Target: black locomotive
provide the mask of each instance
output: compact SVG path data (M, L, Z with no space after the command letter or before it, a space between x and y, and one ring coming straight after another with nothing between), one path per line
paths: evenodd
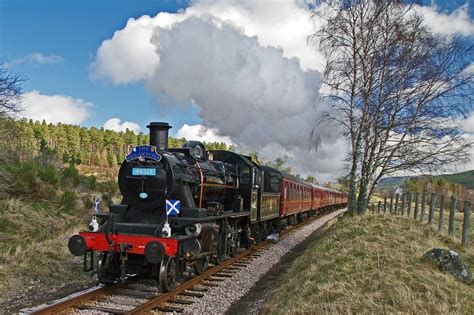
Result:
M211 261L216 265L230 256L236 255L240 249L266 238L269 233L276 233L293 218L304 218L305 211L313 214L320 209L332 205L342 205L344 201L340 200L316 207L311 194L308 209L302 207L304 201L302 193L298 214L290 213L289 205L294 202L284 188L289 179L274 169L261 167L252 161L250 157L227 151L207 151L201 142L189 141L181 148L168 148L168 131L171 127L167 123L153 122L147 126L150 130L150 144L134 147L121 165L118 178L119 187L123 198L121 204L110 206L109 212L96 214L96 223L90 225L90 230L71 237L68 245L71 252L77 256L84 255L84 269L96 271L100 282L107 283L125 279L131 275L156 279L163 290L168 291L174 286L176 279L192 268L197 275L204 272ZM95 266L93 256L94 250L100 253ZM309 189L310 185L299 180L302 188Z

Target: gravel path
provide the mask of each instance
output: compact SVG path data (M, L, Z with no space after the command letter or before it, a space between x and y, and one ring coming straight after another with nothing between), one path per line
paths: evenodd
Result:
M247 266L233 276L220 283L219 286L208 291L203 298L185 308L185 314L205 313L212 314L223 314L229 309L231 305L237 301L247 293L248 293L252 286L288 253L297 245L308 237L319 228L342 213L347 210L342 209L323 216L298 230L284 236L275 244L270 246L267 251L262 251L259 257L249 262Z

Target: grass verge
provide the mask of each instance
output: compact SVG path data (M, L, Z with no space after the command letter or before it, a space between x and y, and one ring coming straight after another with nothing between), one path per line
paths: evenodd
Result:
M388 215L366 215L354 217L345 217L325 232L319 241L313 243L305 253L296 260L288 271L282 284L264 307L264 313L286 314L291 313L383 313L387 312L422 313L470 313L474 308L474 285L461 283L449 275L442 273L432 266L421 262L420 258L425 252L434 247L450 248L461 254L470 267L474 262L474 250L463 250L457 242L437 232L431 227L415 222L411 219Z

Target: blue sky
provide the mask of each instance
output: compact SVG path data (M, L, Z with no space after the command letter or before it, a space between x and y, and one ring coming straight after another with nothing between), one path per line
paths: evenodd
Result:
M315 130L322 140L316 153L308 153L310 139L300 131L312 129L318 110L325 104L314 104L325 60L321 53L307 43L307 35L315 31L315 18L303 0L254 1L250 0L195 0L189 1L131 0L0 0L0 58L15 72L28 78L24 85L27 118L42 117L54 122L60 121L88 126L102 127L110 118L118 118L132 128L140 127L140 131L147 132L145 125L151 121L167 121L174 127L170 134L198 140L234 143L261 154L264 158L287 157L297 174L315 174L322 180L335 178L342 168L347 147L344 140L327 130ZM420 9L428 24L438 32L446 34L462 34L471 40L474 36L474 0L425 1ZM474 136L474 111L465 122L465 130ZM109 124L110 129L123 128L125 125ZM217 21L226 21L222 28Z
M150 119L169 120L177 127L186 123L190 125L200 123L196 108L192 107L181 108L170 107L160 110L151 94L139 83L116 86L102 80L91 80L89 71L90 63L102 41L113 36L115 31L124 28L129 18L138 18L144 15L153 16L160 12L176 12L187 7L188 1L136 0L68 0L0 0L0 56L14 70L28 79L23 86L25 91L36 90L48 95L64 95L81 99L94 104L91 117L81 124L88 126L102 126L107 119L113 117L136 122L143 127ZM48 56L52 55L61 57L61 62L49 64L41 64L33 62L14 63L35 51ZM464 4L464 0L436 1L436 3L444 11L449 12ZM472 4L469 8L471 17L473 10ZM136 110L136 105L140 105L140 110Z
M142 131L150 118L170 121L177 127L185 123L192 124L200 122L194 110L190 109L167 108L160 111L153 98L140 83L117 87L100 80L91 80L89 73L89 64L101 42L112 36L115 31L123 28L130 17L138 18L143 15L155 15L159 12L174 12L186 6L186 1L120 0L104 0L100 1L86 0L77 1L51 0L0 0L0 56L16 72L21 74L28 79L24 84L24 91L36 90L49 95L66 95L93 103L92 116L82 124L88 126L102 126L106 120L112 117L118 117L124 120L136 122L142 126ZM61 56L61 62L50 64L42 64L31 62L16 64L14 62L34 52L39 52L45 55ZM140 111L136 110L136 105L140 105Z

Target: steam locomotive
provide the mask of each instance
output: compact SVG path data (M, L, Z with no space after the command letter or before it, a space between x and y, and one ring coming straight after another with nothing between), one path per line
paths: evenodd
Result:
M242 249L276 234L287 225L294 224L329 208L345 206L348 197L343 193L316 186L272 168L256 164L249 156L221 150L207 151L201 142L189 141L180 148L168 148L168 132L171 126L164 122L152 122L147 126L150 131L150 144L134 147L121 164L118 177L119 188L123 198L121 203L109 206L109 212L96 214L89 229L71 237L68 243L69 251L76 256L84 256L84 270L96 272L101 283L123 281L131 276L155 279L163 291L169 291L186 270L201 275L211 263L218 264L224 260L235 255ZM98 252L97 263L94 263L94 252Z

